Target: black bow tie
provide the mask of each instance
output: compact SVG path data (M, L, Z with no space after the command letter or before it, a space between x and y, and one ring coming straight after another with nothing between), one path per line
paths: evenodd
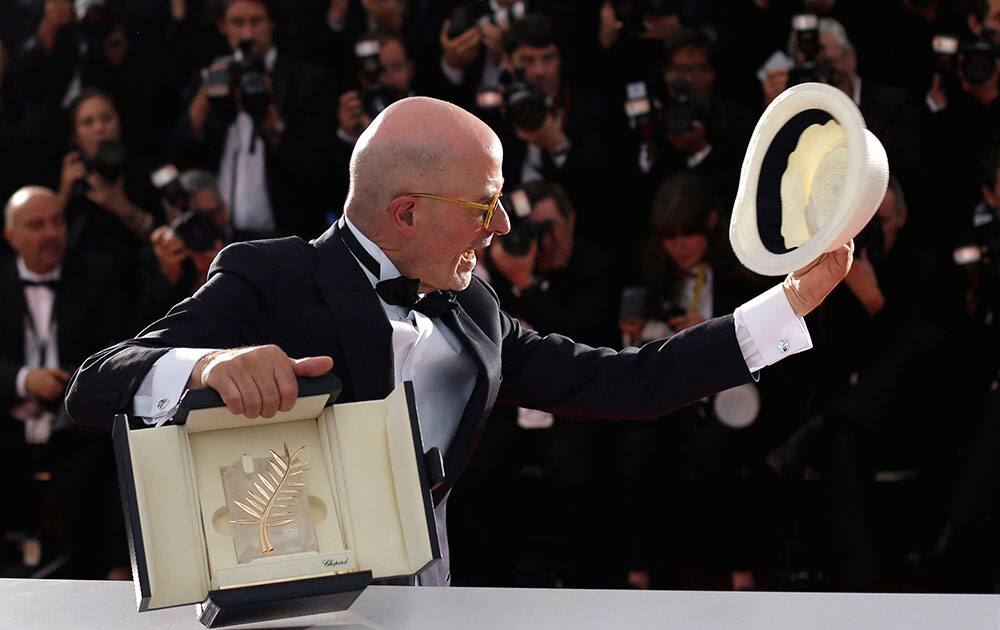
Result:
M421 298L419 294L419 280L400 276L395 278L379 282L375 289L377 293L386 303L418 311L431 318L440 317L455 308L457 304L454 291L436 291L426 294ZM361 245L342 218L338 224L338 230L345 244L354 255L377 279L380 275L380 265Z
M419 280L399 276L399 277L379 282L376 287L376 292L386 303L407 308L418 311L431 318L440 317L456 307L456 299L452 291L435 291L427 294L422 298L418 295Z
M22 286L27 287L45 287L55 292L59 286L59 280L45 280L43 281L27 279L21 279Z

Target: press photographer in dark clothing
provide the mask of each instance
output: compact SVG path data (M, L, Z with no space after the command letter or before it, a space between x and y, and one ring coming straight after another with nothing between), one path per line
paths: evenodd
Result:
M57 193L64 210L68 227L68 242L70 250L97 251L112 257L123 270L122 276L129 279L135 268L136 257L162 215L144 163L130 155L125 147L123 130L116 105L105 92L92 88L83 92L70 108L71 149L63 158Z
M618 121L600 97L563 82L561 54L551 22L546 15L533 14L511 23L505 38L506 66L510 80L501 90L501 107L476 112L500 135L504 148L504 175L507 185L516 185L538 179L544 179L560 184L567 192L577 214L577 232L593 241L605 235L609 225L607 209L618 207L609 203L621 176L620 140L603 132Z
M325 182L329 166L326 157L333 142L335 108L326 75L319 67L281 55L272 42L275 28L270 0L225 0L220 26L234 55L218 60L197 76L188 87L187 110L175 128L171 141L172 159L180 168L202 168L219 173L220 191L231 211L236 240L280 234L312 235L326 226L326 212L331 202Z
M209 266L219 252L231 239L230 212L218 191L216 177L207 171L191 170L174 176L177 178L163 183L164 203L168 208L168 224L159 227L151 234L150 245L141 253L140 291L133 330L137 332L166 313L172 306L189 297L206 282Z

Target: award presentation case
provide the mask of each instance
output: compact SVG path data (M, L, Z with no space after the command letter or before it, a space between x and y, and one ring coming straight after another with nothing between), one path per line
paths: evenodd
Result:
M113 436L129 541L138 611L199 603L201 623L211 627L347 609L372 579L412 576L440 558L431 492L444 479L442 457L435 447L424 453L411 382L404 382L384 400L333 405L341 389L338 378L330 375L299 381L299 396L293 408L268 419L232 415L213 390L188 391L173 419L158 427L126 415L116 417ZM289 528L307 531L309 550L281 551ZM233 494L233 470L253 488L247 496ZM270 553L263 550L274 540Z

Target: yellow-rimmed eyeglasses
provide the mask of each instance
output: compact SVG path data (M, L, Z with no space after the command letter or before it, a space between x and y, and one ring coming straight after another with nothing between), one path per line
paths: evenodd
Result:
M437 195L421 193L410 193L410 196L433 199L462 205L483 211L481 223L483 229L488 229L495 211L500 204L500 199L503 192L498 192L486 203L476 202L463 200Z

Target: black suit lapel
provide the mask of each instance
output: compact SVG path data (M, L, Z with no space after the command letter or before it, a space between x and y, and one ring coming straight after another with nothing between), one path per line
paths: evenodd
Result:
M482 432L481 425L486 420L485 407L496 399L500 383L500 354L498 346L484 333L462 306L458 304L455 309L441 317L441 321L453 331L473 358L477 366L476 383L454 437L445 454L445 472L450 486L473 450Z
M382 399L392 392L394 382L390 323L368 279L342 241L334 225L315 242L320 262L315 277L316 284L334 319L344 350L343 365L334 365L334 371L349 383L357 401Z

